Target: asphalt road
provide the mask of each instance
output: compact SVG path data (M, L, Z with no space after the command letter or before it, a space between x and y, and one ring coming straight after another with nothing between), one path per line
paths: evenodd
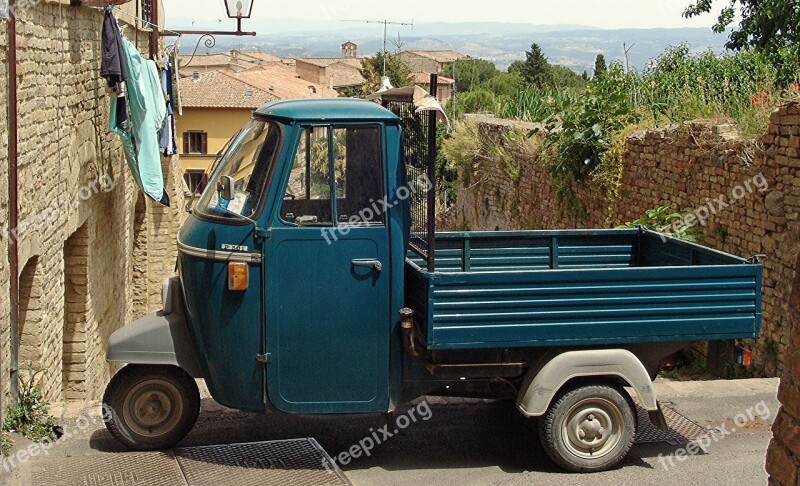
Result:
M203 410L197 425L181 445L186 446L236 443L307 437L314 437L333 458L369 438L376 443L369 452L341 466L354 485L521 485L644 484L675 485L696 484L711 485L766 484L765 455L771 435L770 427L778 408L776 393L778 380L772 379L689 383L657 382L659 400L671 402L672 407L704 427L721 429L711 436L705 452L692 447L692 453L684 455L684 448L666 443L635 445L626 461L613 471L589 475L564 474L551 463L539 445L534 428L515 411L513 403L432 399L415 410L415 421L408 413L395 415L390 437L380 432L387 418L381 415L350 417L307 417L242 413L225 409L209 398L203 399ZM100 423L89 422L86 427L50 449L47 460L69 461L75 456L116 454L125 452ZM0 482L10 482L0 467ZM408 426L394 435L398 423ZM22 467L29 467L41 458L36 458ZM395 422L400 415L407 417Z

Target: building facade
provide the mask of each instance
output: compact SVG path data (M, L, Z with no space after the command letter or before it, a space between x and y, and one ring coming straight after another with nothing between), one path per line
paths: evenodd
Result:
M458 60L467 58L468 56L452 50L409 50L400 52L399 56L410 68L414 72L423 72L440 74L448 67Z
M0 19L0 60L6 67L15 44L17 76L17 116L12 120L6 108L0 112L0 351L0 410L5 411L14 400L12 383L18 374L27 377L28 371L38 372L38 383L48 403L98 401L115 369L105 361L105 344L110 334L133 319L159 307L161 280L173 274L176 255L175 237L183 217L180 202L166 209L148 201L139 191L124 158L121 141L109 129L110 98L100 74L103 9L70 5L69 1L53 0L27 3L15 10L17 36L10 40L8 20ZM150 35L126 14L143 15L139 1L124 4L118 17L126 26L124 33L145 55L149 50ZM179 159L167 158L161 160L168 192L174 201L183 201ZM14 146L18 154L18 225L10 228L10 162ZM0 70L0 94L7 101L13 87L6 69ZM12 123L19 127L16 139L8 136ZM12 294L13 279L19 279L19 294ZM10 310L13 299L19 299L18 314ZM13 256L19 261L17 275L12 270Z

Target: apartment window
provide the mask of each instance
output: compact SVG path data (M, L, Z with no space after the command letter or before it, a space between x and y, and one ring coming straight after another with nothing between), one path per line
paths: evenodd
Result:
M183 154L207 154L207 133L200 131L189 131L183 133Z
M149 22L152 18L152 0L142 0L141 4L142 12L142 18ZM149 25L145 25L145 27L150 27Z
M189 194L199 194L203 192L208 183L208 177L205 170L197 169L189 169L184 174L184 178Z

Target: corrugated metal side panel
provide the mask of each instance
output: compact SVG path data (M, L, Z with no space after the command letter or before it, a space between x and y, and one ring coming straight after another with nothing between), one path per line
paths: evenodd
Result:
M725 339L756 337L760 324L761 266L740 264L725 266L617 269L504 273L438 274L433 277L432 318L428 323L428 343L432 349L451 349L485 347L515 347Z
M528 234L474 233L455 236L438 237L436 244L436 268L438 272L458 272L462 271L477 272L536 270L556 268L572 269L577 268L625 268L634 265L636 251L634 235L609 232L608 234L574 235L567 233L532 232ZM412 252L407 256L418 265L424 269L423 258Z

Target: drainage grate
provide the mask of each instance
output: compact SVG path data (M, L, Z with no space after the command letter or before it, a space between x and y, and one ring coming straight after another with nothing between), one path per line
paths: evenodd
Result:
M661 408L667 424L671 430L663 431L651 423L647 411L642 408L637 406L638 416L638 428L635 443L640 444L665 442L676 445L686 443L691 440L699 438L708 434L708 430L696 423L688 419L673 408L665 403L661 403Z
M185 485L184 477L172 453L139 453L107 454L100 456L73 457L66 459L36 462L21 472L20 485L41 486L136 486L140 485L157 486L170 486Z
M194 486L229 484L288 484L300 486L347 485L352 484L313 438L214 446L194 447L174 450L176 457L189 485Z

